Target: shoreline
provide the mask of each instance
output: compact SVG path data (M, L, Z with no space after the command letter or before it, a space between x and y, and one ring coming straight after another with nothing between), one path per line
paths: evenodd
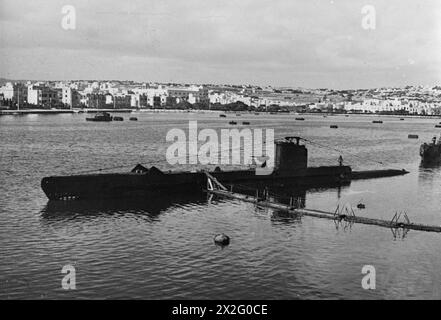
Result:
M272 116L282 115L315 116L323 116L327 117L342 116L346 117L357 116L387 117L398 118L412 118L435 119L441 119L441 115L410 115L362 113L322 113L306 112L302 113L296 112L279 112L251 111L214 110L202 110L198 109L192 110L184 109L133 109L129 108L115 109L94 109L88 108L80 109L74 108L76 109L34 109L12 110L0 110L0 115L16 115L39 114L53 115L58 114L96 113L100 112L117 113L130 113L134 112L147 113L213 113L226 114L230 113L241 114L253 114Z
M86 113L109 112L109 113L113 112L124 113L130 113L136 109L90 109L86 108L84 109L35 109L13 110L0 110L0 115L15 115L38 114L67 114Z

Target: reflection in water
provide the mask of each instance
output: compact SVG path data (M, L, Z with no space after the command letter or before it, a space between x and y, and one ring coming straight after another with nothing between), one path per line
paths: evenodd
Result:
M76 216L85 216L89 217L106 215L121 214L120 213L145 215L147 220L154 221L155 217L170 208L192 204L202 204L207 202L206 194L202 193L183 193L170 195L158 194L153 194L145 198L114 199L96 200L57 201L49 201L41 211L42 218L48 220L57 220L69 218Z
M429 168L440 168L441 166L441 159L437 160L422 160L420 163L420 169Z
M418 180L419 180L420 185L424 185L428 183L432 184L435 179L436 181L436 177L440 175L441 173L441 163L439 162L425 162L421 161L419 168Z
M271 221L272 223L289 225L293 225L300 224L301 222L301 215L291 212L290 212L278 210L273 212L271 216Z
M84 200L68 201L48 201L44 208L40 211L42 219L45 223L52 222L56 223L66 221L86 219L98 217L118 215L121 214L128 215L132 214L142 218L145 221L154 222L161 213L165 212L171 208L177 207L199 205L204 205L208 203L212 203L212 199L221 200L215 196L202 192L192 193L186 192L167 195L157 193L141 198L117 199ZM283 187L279 186L273 186L266 188L265 192L267 193L270 200L292 206L294 208L306 208L306 197L307 189L302 189L297 186L292 186L284 185ZM271 221L275 222L279 222L287 224L298 223L301 217L297 214L283 211L271 211ZM252 185L235 185L233 191L239 193L248 194L252 196L259 194L259 197L263 196L264 190L258 189ZM256 205L256 210L268 212L267 208ZM312 189L316 191L330 190L329 188ZM341 191L341 185L336 189Z

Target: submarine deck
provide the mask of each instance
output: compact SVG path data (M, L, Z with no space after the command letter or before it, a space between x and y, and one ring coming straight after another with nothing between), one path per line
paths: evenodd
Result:
M63 200L130 197L137 196L144 196L149 192L179 192L179 190L201 190L205 187L207 182L204 171L190 172L163 172L157 169L141 173L134 172L120 173L105 173L46 177L42 179L41 186L47 197L51 200ZM386 177L407 174L405 170L384 170L362 171L353 172L349 166L323 166L301 169L289 174L284 174L280 172L274 172L268 175L257 175L255 169L228 171L214 171L210 173L222 183L253 183L262 186L277 184L281 185L288 184L301 187L306 186L344 185L355 179L364 179Z

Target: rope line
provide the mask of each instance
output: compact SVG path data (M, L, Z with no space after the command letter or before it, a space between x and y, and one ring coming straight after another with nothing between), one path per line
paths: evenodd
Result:
M360 160L367 161L374 163L379 164L384 166L385 164L381 161L376 160L371 158L357 155L348 151L325 145L309 139L301 138L302 140L311 144L311 145L330 150L337 152L340 154L347 154L351 156ZM70 174L84 174L89 173L106 171L123 168L133 167L133 164L119 164L114 166L73 172L70 172ZM157 165L163 164L164 160L149 161L145 161L141 158L140 164ZM186 160L193 156L198 156L198 154L191 153L186 153L186 155L174 158L178 160ZM234 148L232 147L228 149L229 154L235 151L240 151L244 150L243 144L238 145L240 146ZM263 148L266 144L266 141L262 141L262 143L251 149L254 151L254 148L261 148L263 154ZM324 159L324 161L330 163L334 163L334 161L329 159ZM218 155L222 155L222 150L218 150ZM255 159L259 157L253 155L251 158ZM146 156L141 156L143 158Z
M303 140L317 146L335 151L339 153L348 154L352 156L361 160L367 160L378 164L385 165L383 162L367 157L360 156L344 150L338 149L334 147L327 146L314 141L308 139L302 138L302 140Z

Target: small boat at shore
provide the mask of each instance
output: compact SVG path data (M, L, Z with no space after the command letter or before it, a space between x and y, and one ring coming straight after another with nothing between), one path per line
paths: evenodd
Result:
M105 112L99 112L92 118L86 118L86 121L103 122L109 122L113 120L113 118L109 113Z
M229 124L231 125L235 125L238 123L235 121L230 121Z
M130 117L129 120L132 121L138 121L138 118L136 117Z
M330 128L336 129L339 127L336 125L330 125Z
M224 118L226 118L226 115L224 114L220 114L219 117Z
M375 120L373 121L372 122L372 123L381 124L384 122L380 120Z
M243 121L242 124L245 125L250 125L250 122L246 121Z
M114 116L113 119L113 121L122 121L125 119L122 117L118 116Z
M409 134L408 137L410 139L417 139L420 137L418 135L414 134Z
M306 119L302 117L296 117L295 120L299 121L303 121Z

